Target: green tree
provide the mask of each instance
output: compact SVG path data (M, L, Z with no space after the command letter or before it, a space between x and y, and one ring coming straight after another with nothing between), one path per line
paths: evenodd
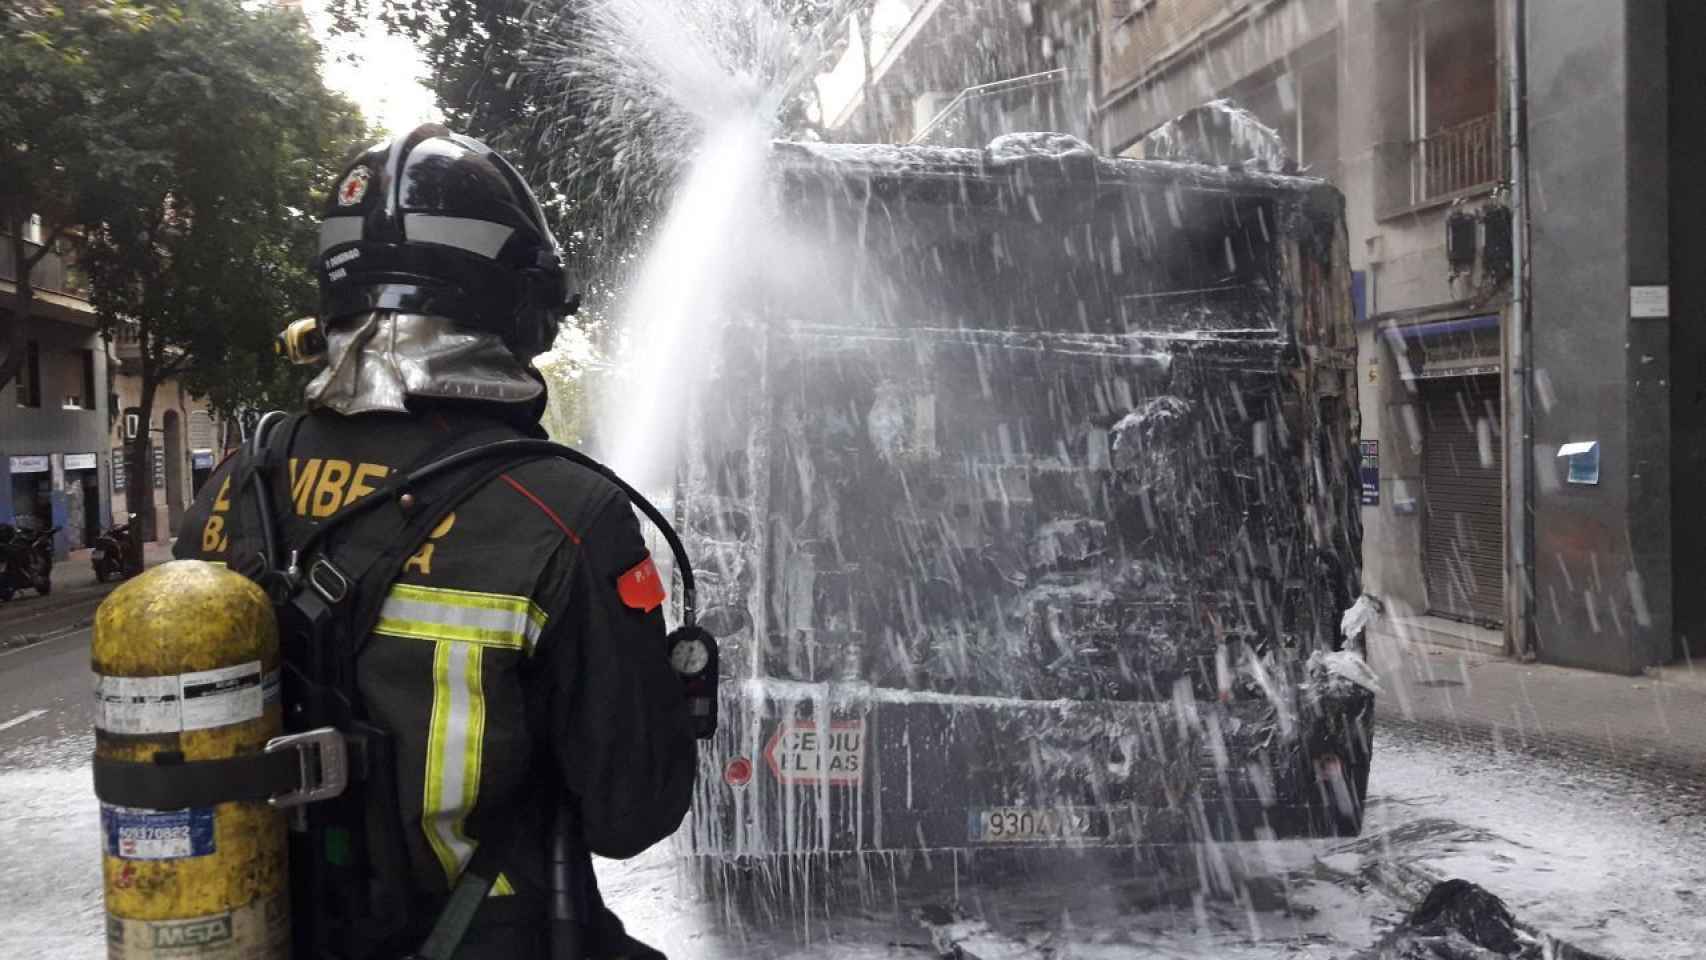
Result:
M586 395L595 378L593 370L562 356L549 355L539 358L538 368L548 383L547 405L540 422L552 440L573 446L582 445L588 438L591 426L587 421L588 407Z
M623 141L599 125L610 107L573 78L545 77L540 65L562 58L586 38L594 0L328 0L336 30L357 31L374 17L393 33L409 38L422 52L428 68L427 82L450 127L488 142L505 153L539 189L575 272L597 292L611 289L655 213L658 191L643 191L613 205L610 184L623 179ZM875 0L764 0L769 12L804 40L801 52L826 70L846 48L848 18L869 9ZM815 99L815 85L805 84L780 117L784 133L798 133L814 126L806 117Z
M124 162L117 130L103 120L98 51L105 45L150 28L167 13L153 4L114 0L21 0L0 6L0 90L7 91L0 99L0 231L9 247L9 269L17 287L7 310L0 310L0 386L12 381L24 358L25 331L35 298L32 270L49 254L67 245L68 232L75 233L83 211L83 187L104 164ZM43 243L33 249L22 241L33 216L40 216L48 231Z
M157 20L149 30L109 35L90 56L104 122L113 128L108 158L80 188L84 213L81 261L90 278L92 301L103 330L135 342L142 422L149 423L158 387L175 376L228 411L290 379L271 359L270 339L286 320L312 309L314 284L305 267L314 253L316 213L343 159L365 132L354 108L325 89L319 71L320 53L300 16L267 8L247 9L235 0L185 0L172 17ZM149 438L143 434L129 449L128 510L151 517L153 492L146 469Z

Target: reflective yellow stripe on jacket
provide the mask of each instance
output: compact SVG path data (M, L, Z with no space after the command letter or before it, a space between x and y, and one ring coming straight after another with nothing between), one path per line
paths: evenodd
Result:
M421 825L451 884L458 878L477 845L465 833L465 822L478 797L486 714L481 671L487 647L531 652L546 623L546 615L530 598L399 584L393 586L382 607L375 633L434 642L433 678L434 696L429 729ZM491 895L508 895L515 892L506 877L499 875Z
M426 640L457 641L480 645L523 650L530 653L544 627L546 615L530 598L478 592L397 584L392 587L382 607L375 632L393 636Z

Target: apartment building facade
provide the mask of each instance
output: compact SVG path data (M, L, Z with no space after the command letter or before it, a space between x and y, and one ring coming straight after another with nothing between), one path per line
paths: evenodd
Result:
M147 462L141 466L153 491L153 513L143 521L144 536L164 543L175 535L183 515L223 455L228 441L226 423L218 417L204 397L195 396L175 376L157 386L147 429L149 438ZM141 380L136 339L121 326L112 340L111 359L115 369L113 402L115 415L108 441L114 469L112 496L121 511L126 505L126 477L139 466L133 462L132 436L144 427L140 421Z
M18 374L10 384L0 385L0 492L0 523L60 529L55 545L59 554L88 544L111 521L111 460L106 441L111 409L107 355L82 280L66 257L57 252L46 255L32 272L35 289L31 315L24 320L25 355ZM24 238L0 237L0 308L10 321L16 291L11 244L22 242L38 249L43 238L40 225L34 225Z

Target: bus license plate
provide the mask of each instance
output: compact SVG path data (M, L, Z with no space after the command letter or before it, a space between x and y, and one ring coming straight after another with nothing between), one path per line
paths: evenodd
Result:
M1008 843L1071 841L1095 835L1095 823L1088 810L1018 807L998 807L974 812L970 819L970 838L971 842Z

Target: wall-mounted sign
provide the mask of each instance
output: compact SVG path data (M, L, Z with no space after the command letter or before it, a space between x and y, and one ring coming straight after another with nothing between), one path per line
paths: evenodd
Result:
M1630 312L1631 318L1665 318L1669 316L1670 289L1668 285L1656 286L1630 286Z
M111 473L114 493L118 494L124 492L126 481L126 453L125 448L113 448L111 455Z
M97 455L93 452L83 454L65 454L64 459L64 469L68 471L97 469Z
M48 455L9 456L9 470L13 474L47 473L50 469L50 459Z
M165 489L165 460L163 450L160 446L151 446L153 466L153 488L160 489Z
M1377 506L1380 502L1379 473L1379 440L1362 440L1360 446L1361 504L1367 506Z
M1472 363L1454 366L1425 366L1420 371L1404 375L1403 380L1409 381L1443 379L1454 377L1464 377L1499 374L1502 368L1500 363L1492 361Z
M1568 461L1567 483L1586 485L1598 485L1600 476L1600 454L1598 442L1592 441L1566 443L1559 447L1557 457Z
M214 465L214 453L210 450L196 450L191 452L191 463L192 469L197 470L211 469Z

